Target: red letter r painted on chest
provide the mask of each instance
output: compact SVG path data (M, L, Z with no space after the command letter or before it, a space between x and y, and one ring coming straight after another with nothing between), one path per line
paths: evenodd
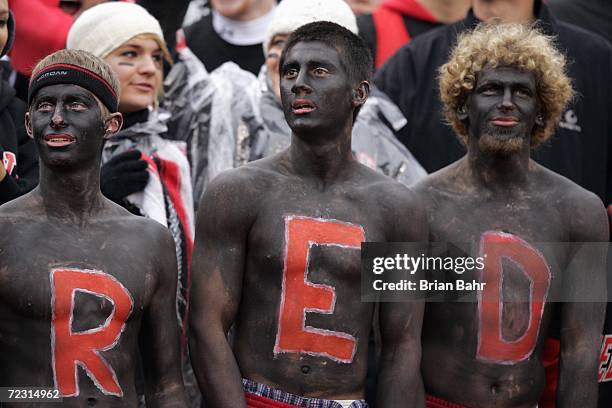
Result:
M126 288L111 275L98 271L71 269L54 269L51 271L52 305L53 314L52 321L52 344L53 370L56 387L62 396L78 396L77 364L82 367L102 393L109 395L123 396L123 392L113 369L98 352L114 348L133 309L133 300ZM108 299L113 305L113 310L104 324L96 328L80 332L72 332L72 323L74 316L74 299L77 291L87 293Z

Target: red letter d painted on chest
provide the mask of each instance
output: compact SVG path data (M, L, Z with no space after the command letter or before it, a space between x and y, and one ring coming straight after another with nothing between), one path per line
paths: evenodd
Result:
M489 361L501 364L512 364L527 359L532 353L535 347L546 300L551 279L551 273L544 257L538 250L522 239L512 234L492 231L484 233L481 238L481 256L486 256L482 273L481 281L487 283L484 289L479 295L478 303L479 309L479 325L477 359ZM503 304L502 290L503 286L503 269L502 262L504 258L513 263L520 269L529 282L529 323L523 334L516 340L509 341L503 338L502 330Z
M85 370L102 393L109 395L122 396L123 392L113 369L98 352L114 348L117 343L133 307L133 300L123 285L112 276L102 272L73 269L55 269L51 271L53 317L52 324L52 340L53 368L56 386L62 396L79 396L77 373L77 363ZM72 323L74 316L74 299L77 291L87 293L108 299L113 305L113 310L104 324L96 328L80 332L72 332Z
M330 220L302 217L286 217L285 222L286 254L283 275L283 283L278 330L274 353L302 353L327 357L340 362L351 363L357 346L355 338L349 334L305 326L306 311L327 314L333 313L336 301L334 288L327 285L310 283L307 278L310 246L315 245L330 245L360 250L361 242L365 241L365 235L361 226Z

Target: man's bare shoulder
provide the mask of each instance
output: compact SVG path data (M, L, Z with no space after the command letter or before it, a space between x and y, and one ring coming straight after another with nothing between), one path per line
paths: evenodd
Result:
M241 197L259 193L264 189L268 188L275 185L283 175L279 167L279 161L276 155L248 163L242 166L224 171L214 178L207 189L216 192L229 190Z
M419 206L419 199L412 189L407 187L401 183L389 177L374 171L366 167L367 177L365 174L360 177L362 184L361 189L368 194L372 194L374 198L378 200L383 205L386 203L393 205L397 205L405 209Z
M391 223L400 222L397 220L412 220L419 219L425 216L423 203L420 197L410 188L389 177L375 171L363 165L359 164L360 168L357 174L356 180L358 184L358 188L363 196L363 201L369 201L373 200L374 207L381 211Z
M42 204L42 200L39 193L38 188L36 188L28 193L8 202L0 206L0 223L11 220L27 218L31 219L31 218L44 215Z
M461 193L465 191L466 187L461 175L461 165L460 160L437 171L430 174L415 184L411 188L421 200L428 201L434 196L439 194L446 195L452 195Z
M538 178L541 183L543 196L547 198L550 205L559 208L569 226L570 236L571 241L605 241L609 239L607 214L603 203L597 195L589 191L567 178L542 166L538 165Z

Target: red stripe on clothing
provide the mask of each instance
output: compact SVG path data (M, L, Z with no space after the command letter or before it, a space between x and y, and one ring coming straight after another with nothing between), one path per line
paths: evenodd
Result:
M85 73L97 80L103 83L113 95L117 97L116 93L106 80L94 73L86 69L76 66L68 64L63 64L55 64L47 66L36 74L37 77L46 72L54 69L60 67L72 69Z
M560 342L558 339L548 338L545 343L542 355L542 361L545 371L546 380L545 384L545 388L540 398L538 406L542 408L555 408L556 404L556 396L558 380L559 368Z
M422 20L432 22L437 22L434 16L417 0L383 0L382 5L387 8L394 10L402 14L416 18Z
M372 15L376 32L376 44L375 67L380 68L386 60L405 44L410 42L411 38L407 30L400 12L384 6L379 6Z
M181 350L183 350L186 342L186 332L189 302L190 270L190 264L193 246L193 236L190 230L189 220L185 208L185 204L182 200L181 193L181 180L179 168L177 164L173 162L158 158L161 165L159 170L161 178L176 211L185 234L187 263L186 278L186 293L185 297L186 305L185 313L183 319L181 339Z
M261 396L254 394L249 393L245 393L247 408L293 408L297 406L286 403L277 401L272 399Z

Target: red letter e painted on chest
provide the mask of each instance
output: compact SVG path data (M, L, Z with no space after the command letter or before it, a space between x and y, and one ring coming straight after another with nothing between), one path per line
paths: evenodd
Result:
M113 369L98 352L113 349L117 343L127 320L133 309L133 300L126 288L111 275L98 271L71 269L53 269L51 273L52 295L52 348L54 377L56 386L62 396L78 396L77 365L80 365L103 393L109 395L124 396ZM74 316L74 299L77 291L87 293L108 299L113 305L113 310L102 326L80 332L73 332L71 327Z
M365 241L365 235L362 226L335 221L313 218L288 216L285 220L285 229L286 249L279 322L274 353L302 353L327 357L333 360L345 363L352 362L356 347L356 339L349 334L305 326L306 312L329 314L333 313L336 301L334 288L327 285L311 283L307 280L310 249L312 245L328 245L360 250L361 242Z

